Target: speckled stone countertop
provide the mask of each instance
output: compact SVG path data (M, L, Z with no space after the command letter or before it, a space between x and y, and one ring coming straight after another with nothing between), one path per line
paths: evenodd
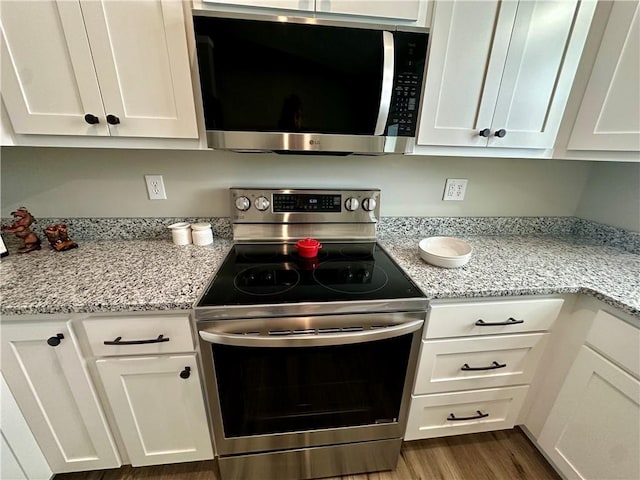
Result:
M420 258L417 245L422 237L391 237L379 241L383 246L418 285L429 299L479 297L566 293L585 293L634 316L640 318L640 256L615 247L596 245L580 239L539 236L458 236L471 244L474 250L470 262L461 268L449 269L432 266Z
M168 240L83 241L78 249L62 252L55 252L43 246L42 250L20 255L14 253L3 259L0 265L0 315L29 314L142 311L190 309L232 245L230 240L217 238L211 246L175 246ZM444 269L429 265L418 256L417 244L421 237L384 235L379 241L430 299L565 293L583 293L591 295L629 314L640 317L640 256L615 247L596 245L569 238L542 236L461 236L472 244L475 250L469 263L459 269Z

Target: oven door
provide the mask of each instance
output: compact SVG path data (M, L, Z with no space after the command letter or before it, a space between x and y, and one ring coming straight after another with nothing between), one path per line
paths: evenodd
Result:
M199 323L198 328L217 451L222 455L395 438L401 438L404 434L408 404L425 312L326 316L252 320L231 320Z

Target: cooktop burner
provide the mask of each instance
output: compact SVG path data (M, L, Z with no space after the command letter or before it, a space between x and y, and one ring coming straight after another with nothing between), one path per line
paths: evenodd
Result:
M359 300L388 300L423 297L422 293L377 243L324 243L316 258L303 258L297 252L293 244L236 244L231 250L196 307L207 307L244 306L258 304L286 304L304 302L335 302Z

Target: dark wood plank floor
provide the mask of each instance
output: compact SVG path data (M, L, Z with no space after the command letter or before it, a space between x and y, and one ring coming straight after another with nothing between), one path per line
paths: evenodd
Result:
M519 428L515 429L408 442L403 443L401 456L396 469L392 471L334 477L330 480L506 480L556 480L560 478ZM214 461L197 462L134 468L127 466L109 470L56 475L54 480L220 480Z

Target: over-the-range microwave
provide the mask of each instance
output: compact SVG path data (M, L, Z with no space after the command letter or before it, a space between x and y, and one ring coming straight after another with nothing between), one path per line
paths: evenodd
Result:
M267 151L285 153L346 154L381 154L405 151L408 141L415 136L428 41L426 30L375 25L341 24L313 19L288 17L228 18L211 11L194 10L194 27L208 146L215 149L251 152Z

